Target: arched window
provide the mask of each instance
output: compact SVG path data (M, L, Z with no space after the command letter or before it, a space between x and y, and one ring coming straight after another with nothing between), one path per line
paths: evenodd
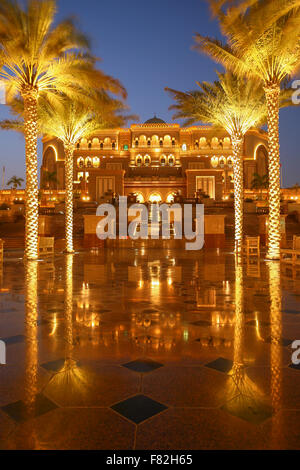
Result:
M143 160L142 161L142 156L140 155L139 154L136 158L136 166L140 166L138 167L142 166Z
M151 147L151 141L150 137L147 141L147 146L150 147Z
M144 165L146 166L150 166L151 162L151 159L149 155L146 155L144 158Z
M89 142L88 147L90 150L92 148L92 144L93 143Z
M112 143L112 149L115 149L116 147L116 143L114 140Z
M85 166L88 168L92 167L92 161L90 157L87 157L85 160Z
M164 156L163 154L160 158L160 164L161 166L165 166L167 161L165 154Z
M77 160L77 165L79 168L83 168L84 166L84 159L83 157L79 157Z
M100 160L99 157L94 157L93 160L93 167L95 168L99 168L100 164Z
M175 147L176 143L175 138L172 138L172 146Z
M213 168L216 168L218 165L218 157L214 156L211 158L211 164Z
M182 150L185 151L187 150L187 145L185 142L182 146Z
M157 135L153 135L151 139L152 145L154 147L158 147L159 141L159 137Z
M173 155L169 155L168 160L169 167L170 166L174 166L175 164L175 157Z
M211 141L211 147L214 148L218 148L219 144L219 139L217 137L213 137Z
M152 193L149 198L149 202L152 203L160 203L162 200L161 195L158 193Z
M195 148L198 149L199 149L199 142L197 141L195 141Z
M231 141L229 137L225 137L223 141L223 148L225 149L229 149L231 146Z
M166 201L167 204L171 204L174 203L174 198L175 194L173 193L169 193L171 194L168 194Z
M171 147L171 136L169 135L165 135L164 138L164 147Z
M80 143L77 143L76 148L79 149L80 149Z
M135 195L136 195L137 203L142 204L146 201L145 200L143 194L140 192L136 192Z
M202 148L206 148L207 146L207 142L205 137L201 137L199 143L200 147Z
M135 140L135 147L138 147L139 145L139 141L137 137Z
M226 160L224 156L221 156L219 159L219 164L221 168L225 168L224 167L226 163Z
M231 156L229 156L227 160L227 164L229 168L232 168L233 166L233 160Z
M103 148L104 145L102 141L100 144L100 149L104 149Z
M159 143L161 148L162 146L163 148L163 139L161 138Z

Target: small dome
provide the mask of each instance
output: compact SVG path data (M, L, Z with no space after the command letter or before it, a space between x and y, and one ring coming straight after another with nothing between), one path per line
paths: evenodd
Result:
M165 124L165 121L164 121L156 116L155 114L154 117L146 121L145 124Z

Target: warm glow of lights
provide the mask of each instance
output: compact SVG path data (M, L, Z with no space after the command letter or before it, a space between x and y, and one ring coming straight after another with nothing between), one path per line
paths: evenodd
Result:
M159 193L154 193L150 195L149 200L150 203L159 203L163 200L162 199Z

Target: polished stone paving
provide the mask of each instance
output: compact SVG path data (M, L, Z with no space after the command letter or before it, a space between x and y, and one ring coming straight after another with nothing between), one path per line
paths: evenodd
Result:
M192 252L142 247L134 249L107 250L103 253L58 254L52 259L24 264L19 253L8 253L0 270L0 339L6 343L6 365L0 365L0 449L300 449L300 366L292 364L292 342L300 338L300 275L276 262L237 260L229 250Z

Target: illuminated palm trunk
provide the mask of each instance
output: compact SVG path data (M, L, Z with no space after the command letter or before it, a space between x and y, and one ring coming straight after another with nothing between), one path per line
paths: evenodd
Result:
M269 278L270 308L271 336L271 388L270 392L274 417L272 421L271 434L272 449L278 444L278 438L281 432L281 418L279 413L282 403L282 347L281 343L282 335L282 310L281 289L280 264L276 262L268 262Z
M244 192L243 188L244 184L243 179L243 163L242 154L243 138L239 137L232 137L232 144L234 156L234 193L235 215L235 248L236 252L242 252L243 234L243 206Z
M26 211L25 234L25 256L27 259L34 260L38 258L38 181L37 143L38 133L38 128L37 123L38 119L37 112L37 91L31 89L29 90L24 90L22 94L24 101L24 117L25 137L26 159Z
M280 181L280 160L279 137L279 103L280 87L277 85L272 85L265 88L266 97L268 112L268 125L269 147L269 220L268 243L268 251L267 258L272 259L280 259L280 243L281 239L280 226L280 198L281 194Z
M67 345L66 350L66 356L65 365L69 367L72 363L73 337L73 255L66 255L65 266L65 340Z
M74 253L73 246L73 156L74 146L70 144L65 146L65 158L66 156L65 165L65 226L66 248L67 253Z

